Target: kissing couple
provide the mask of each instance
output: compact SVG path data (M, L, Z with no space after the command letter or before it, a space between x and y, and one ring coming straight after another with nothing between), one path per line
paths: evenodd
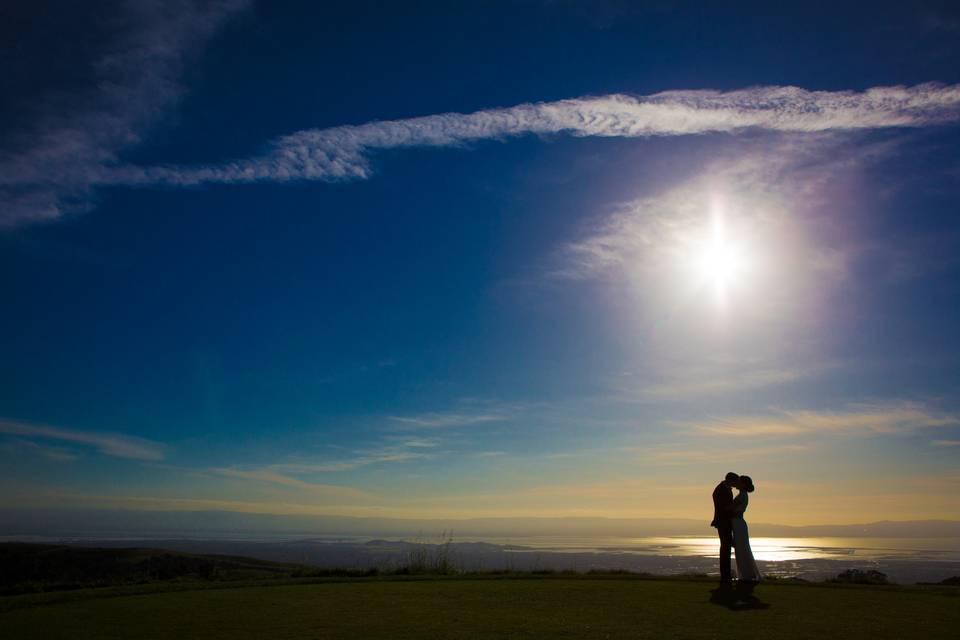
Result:
M714 518L710 525L717 528L720 541L719 563L721 583L728 583L732 581L731 570L731 548L735 549L738 580L742 583L758 583L762 579L750 546L748 527L743 515L748 505L749 494L755 490L751 477L730 472L726 474L725 479L713 490ZM733 489L738 489L738 495L733 497Z

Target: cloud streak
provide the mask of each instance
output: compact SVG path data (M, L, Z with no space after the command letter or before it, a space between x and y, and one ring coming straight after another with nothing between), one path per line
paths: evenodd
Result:
M303 474L307 475L344 472L371 466L429 460L438 456L437 448L440 444L439 440L424 438L403 438L397 444L378 448L352 451L349 456L338 458L314 460L297 459L285 462L266 465L251 469L239 469L235 467L224 469L212 469L214 473L293 486L305 489L328 488L330 492L335 492L338 485L319 484L302 480L293 476Z
M0 434L49 439L83 444L93 446L102 454L114 457L149 461L164 459L164 447L159 443L141 438L119 434L80 431L45 425L30 424L5 420L0 420Z
M38 455L48 459L60 462L71 462L80 458L79 454L66 448L53 446L47 446L26 439L14 438L5 449L9 451L20 453L26 452Z
M249 0L214 0L209 2L137 0L127 0L110 20L120 26L118 35L91 64L92 87L59 99L71 107L67 113L41 101L36 107L37 117L28 131L21 131L0 149L0 226L11 226L24 223L58 218L66 213L90 208L93 196L92 188L101 183L119 162L120 152L139 143L158 118L177 102L185 90L179 79L186 62L194 51L217 31L228 16L246 7Z
M272 469L280 470L297 473L320 473L346 471L373 465L429 459L435 455L422 452L423 446L412 446L413 450L407 449L412 445L405 445L401 447L389 448L379 450L355 452L354 456L342 459L316 462L294 462L271 465Z
M324 495L352 498L369 498L370 494L361 490L347 486L308 482L267 469L248 470L233 468L219 468L212 471L223 476L282 485Z
M960 85L925 84L914 86L875 87L862 92L809 91L795 87L759 87L725 92L709 90L673 91L638 97L619 94L520 105L465 114L453 113L296 132L272 141L263 155L215 165L141 167L117 163L116 152L122 145L110 138L88 140L81 145L88 151L79 160L47 166L42 179L35 172L15 172L5 180L4 210L11 208L10 194L22 189L46 199L20 204L1 218L8 224L24 219L57 217L62 210L55 204L70 195L87 193L92 187L110 185L153 185L182 186L209 183L285 182L296 180L338 181L370 178L372 154L381 149L460 146L478 141L532 135L567 134L582 137L639 137L731 133L753 128L771 131L809 133L899 127L919 127L955 122L960 118ZM58 135L47 135L52 146ZM40 164L31 162L27 165L36 169Z
M761 368L757 369L739 368L733 364L721 363L713 367L702 367L698 370L680 369L668 380L635 388L621 384L619 397L632 401L677 400L685 401L696 397L725 395L792 383L812 377L828 369L828 365L798 367L793 369Z
M916 429L948 426L960 423L960 416L937 412L915 402L889 403L854 405L843 410L831 411L780 411L768 416L743 416L705 421L694 425L698 431L719 436L793 436L818 433L869 434L892 434L908 432Z
M960 115L960 86L925 84L912 87L876 87L863 92L813 92L795 87L761 87L728 92L710 91L670 91L642 97L619 94L520 105L509 108L484 110L468 114L450 113L407 119L301 131L283 137L271 143L271 151L263 156L215 166L187 167L121 168L113 176L120 181L184 185L208 182L234 182L353 179L370 177L369 153L383 149L456 146L482 140L567 133L575 136L626 137L672 136L735 131L750 128L789 132L815 132L895 127L914 127L956 121Z
M960 440L956 439L943 439L931 441L931 444L936 447L960 447Z
M413 416L390 416L390 420L406 429L438 429L474 425L486 423L504 421L506 417L496 413L427 413Z
M745 460L752 461L774 457L790 456L811 451L814 447L809 444L788 444L784 445L760 447L740 447L718 451L714 449L707 451L689 448L666 450L641 450L647 459L656 463L672 465L712 464Z

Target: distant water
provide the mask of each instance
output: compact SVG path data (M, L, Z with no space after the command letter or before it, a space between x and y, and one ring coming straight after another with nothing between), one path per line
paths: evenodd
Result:
M458 565L467 570L487 570L500 568L576 570L619 569L658 574L717 573L718 540L714 537L676 536L614 538L606 537L534 536L486 537L454 536L452 550ZM899 583L934 582L960 574L960 538L755 537L751 545L763 573L770 576L793 576L816 580L832 577L849 568L879 570ZM11 540L94 546L152 546L201 553L223 553L330 567L391 567L402 561L406 552L397 541L432 544L444 542L434 537L382 536L389 541L376 542L369 536L299 534L245 534L234 532L181 536L168 531L136 536L103 532L93 535L63 536L0 536L0 541Z
M799 577L811 580L830 578L850 568L878 570L899 583L935 582L960 574L960 538L755 537L751 541L751 547L763 573L768 576ZM575 567L622 568L659 574L702 573L713 575L717 574L718 542L717 537L657 537L589 539L537 537L488 539L489 542L507 546L511 553L524 555L549 554L554 558L562 557L595 558L597 562L577 563Z
M839 537L757 537L750 540L756 560L775 562L811 559L837 559L940 561L960 562L960 538L861 538ZM496 544L524 546L541 551L566 552L627 553L644 555L718 557L718 542L716 537L688 537L584 538L533 536L532 537L486 538L482 541Z

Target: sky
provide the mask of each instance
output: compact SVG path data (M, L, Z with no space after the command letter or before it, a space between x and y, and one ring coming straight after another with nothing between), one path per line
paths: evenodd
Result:
M751 519L794 525L960 518L960 211L960 12L950 3L810 3L554 2L410 3L130 1L5 3L0 15L0 507L193 511L428 518L551 516L706 518L713 512L709 493L728 470L752 476Z

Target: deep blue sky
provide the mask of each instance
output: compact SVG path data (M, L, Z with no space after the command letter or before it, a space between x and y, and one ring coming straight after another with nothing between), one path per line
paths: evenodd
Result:
M875 6L831 2L782 8L661 3L637 10L632 3L339 3L265 2L238 9L198 35L182 17L180 21L139 2L7 6L0 21L3 167L35 165L43 178L6 178L0 244L0 460L0 486L7 503L398 515L699 515L711 481L730 468L752 472L768 501L757 500L758 519L797 522L960 517L956 455L960 442L957 194L960 183L958 108L934 124L805 134L757 129L658 137L497 136L442 148L395 148L371 153L368 179L175 185L105 185L77 178L92 167L216 165L265 153L273 139L299 131L618 93L640 96L683 89L737 90L776 85L831 92L960 81L960 14L947 3ZM756 237L729 308L717 308L657 256L708 227L716 193L726 194L729 223L744 237ZM107 99L103 61L151 37L177 54L156 87ZM86 142L83 152L57 150L55 160L23 160L118 116L138 139ZM22 194L50 192L66 203L51 220L10 204ZM613 242L619 246L617 267L584 266L581 257ZM154 73L150 59L109 78L122 88Z

